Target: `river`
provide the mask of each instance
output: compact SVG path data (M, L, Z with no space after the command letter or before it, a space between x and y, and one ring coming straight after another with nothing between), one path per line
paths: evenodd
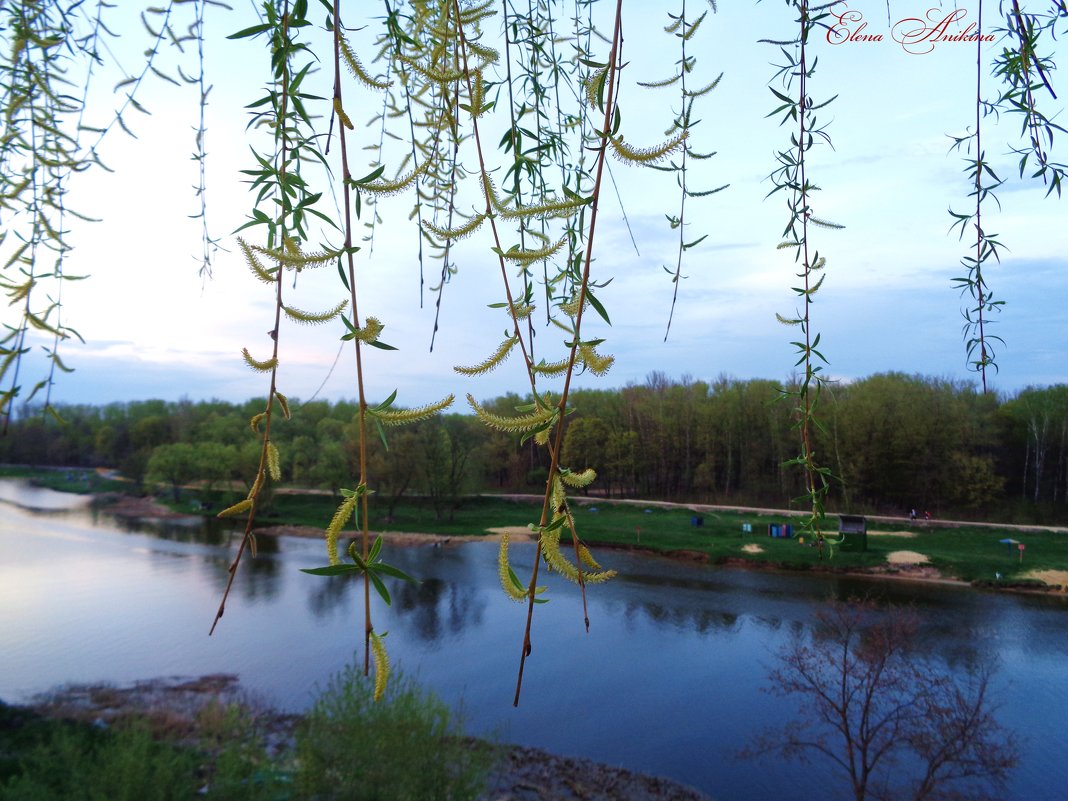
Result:
M1011 783L1009 801L1062 801L1068 797L1068 602L1064 598L998 594L938 585L709 567L616 552L598 554L620 577L589 592L590 633L584 633L581 602L575 587L548 580L550 602L537 607L521 705L511 706L526 607L509 602L499 590L494 543L388 548L388 561L422 580L418 586L392 583L393 607L373 600L373 617L396 665L462 711L470 732L665 776L693 785L721 801L804 801L845 797L841 780L824 765L737 757L756 734L783 724L796 709L791 701L768 694L768 674L780 649L807 626L825 598L866 595L917 606L925 640L941 669L957 671L986 659L997 664L994 688L1001 722L1020 736L1024 755ZM361 595L353 582L309 576L298 569L326 564L320 541L261 537L259 557L242 565L226 613L214 636L208 637L237 536L199 521L132 524L95 511L81 498L0 480L0 698L13 703L67 682L127 682L161 676L235 672L249 691L279 708L306 709L330 674L351 659L362 640ZM513 564L521 577L530 569L533 547L513 545Z

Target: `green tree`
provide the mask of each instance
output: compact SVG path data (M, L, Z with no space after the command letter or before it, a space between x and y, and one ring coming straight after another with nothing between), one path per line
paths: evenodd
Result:
M200 477L203 465L194 446L187 443L160 444L152 450L146 469L146 480L170 483L175 502L180 501L181 487Z

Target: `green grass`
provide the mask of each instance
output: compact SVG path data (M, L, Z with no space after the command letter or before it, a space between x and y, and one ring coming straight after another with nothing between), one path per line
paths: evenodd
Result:
M9 801L184 801L196 795L198 758L195 753L155 741L147 729L136 726L103 732L85 724L43 720L25 711L2 707L0 711L0 751L4 756L0 776L0 796Z
M80 468L69 470L4 466L0 466L0 478L27 478L36 486L44 487L58 491L80 494L112 492L130 492L132 485L129 481L106 478L90 468Z
M666 551L683 550L707 554L711 561L738 559L796 569L821 568L839 570L871 568L886 565L890 552L906 550L928 555L931 564L947 577L984 583L995 583L995 573L1002 573L1001 584L1020 583L1024 573L1038 569L1068 570L1068 533L1033 530L1024 531L974 526L949 527L933 523L916 525L870 522L868 530L912 532L914 537L869 535L866 551L856 552L833 548L820 560L818 550L810 546L811 537L802 545L798 518L729 512L701 513L703 526L692 526L693 511L649 509L599 504L596 512L580 506L574 512L579 530L586 541ZM794 540L767 537L767 524L792 522L796 531ZM998 542L1003 538L1014 538L1027 546L1021 563L1017 549ZM833 515L828 518L829 536L836 536L838 520ZM748 544L762 547L762 553L749 553L743 550ZM751 523L753 533L743 533L742 523Z

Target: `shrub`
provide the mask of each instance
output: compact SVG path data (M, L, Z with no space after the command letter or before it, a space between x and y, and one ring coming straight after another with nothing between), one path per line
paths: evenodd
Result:
M194 796L197 761L194 753L156 742L146 727L138 726L104 732L79 724L60 723L43 727L40 739L26 750L19 769L6 783L0 785L0 795L7 801L185 801Z
M373 683L358 670L351 666L334 677L297 732L298 773L296 781L299 797L322 800L337 799L347 801L460 801L479 797L493 760L492 749L471 744L462 735L461 725L441 700L419 688L405 677L393 677L385 696L380 702L373 701Z

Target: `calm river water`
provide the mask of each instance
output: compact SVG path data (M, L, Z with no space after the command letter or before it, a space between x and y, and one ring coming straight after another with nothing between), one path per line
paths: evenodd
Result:
M926 585L701 567L611 552L598 554L621 577L590 592L591 633L583 632L581 603L574 587L550 582L550 603L537 607L521 706L511 706L526 607L508 602L497 585L495 544L477 543L460 546L391 548L387 560L423 580L418 586L395 584L392 609L375 600L374 617L396 665L463 711L471 732L670 777L696 786L720 801L802 801L843 798L841 781L823 765L737 758L736 754L753 736L790 718L794 706L765 692L776 654L809 620L823 599L863 594L916 604L940 665L951 671L980 659L996 659L999 720L1020 735L1025 751L1007 798L1020 801L1065 801L1068 789L1068 604L1063 598L1021 597ZM124 682L160 676L236 672L246 687L275 705L298 710L310 705L316 686L351 659L361 639L360 596L351 582L308 576L297 569L326 563L320 541L260 537L260 556L243 564L216 635L207 637L237 538L193 524L132 526L86 508L83 499L0 480L0 698L13 703L65 682ZM529 571L533 548L513 546L513 561L520 576Z

